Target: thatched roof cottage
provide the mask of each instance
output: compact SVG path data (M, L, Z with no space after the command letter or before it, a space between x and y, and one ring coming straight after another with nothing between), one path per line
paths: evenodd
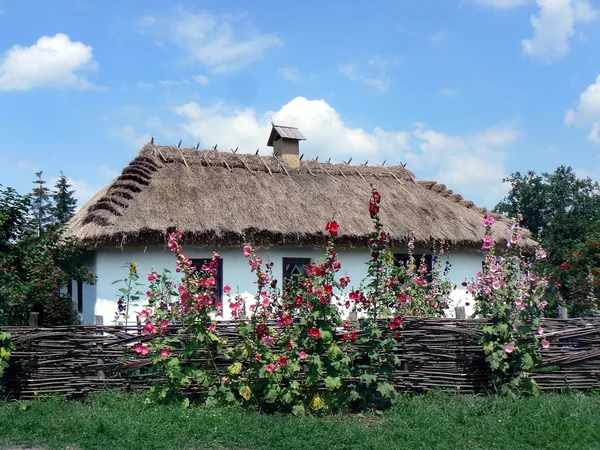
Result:
M183 229L187 255L196 259L210 258L215 250L223 257L220 282L253 293L252 277L241 251L241 245L248 242L261 247L261 253L275 263L275 272L284 277L301 270L308 259L322 256L325 239L324 226L333 216L340 223L339 252L343 268L357 282L364 277L368 241L372 228L367 206L372 182L383 197L381 215L397 253L404 253L411 230L422 253L427 253L433 241L444 241L451 245L452 279L456 284L473 277L481 267L482 218L486 211L434 181L420 181L403 166L370 166L301 160L298 143L305 138L296 128L274 126L268 143L275 148L272 156L265 156L147 144L115 180L95 195L75 216L69 224L69 233L81 239L91 250L91 268L98 277L97 286L83 286L79 301L85 323L92 321L94 314L105 315L105 321L113 319L118 288L110 283L125 276L124 264L136 262L141 273L173 267L174 261L166 246L168 235L172 230ZM511 237L510 220L497 215L496 239L505 240ZM531 247L536 244L527 237L522 244Z

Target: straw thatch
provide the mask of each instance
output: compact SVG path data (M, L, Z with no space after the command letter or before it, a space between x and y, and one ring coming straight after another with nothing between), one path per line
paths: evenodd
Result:
M289 168L280 158L205 150L185 149L147 144L136 157L111 184L103 189L82 208L70 222L69 233L94 246L146 245L164 243L170 231L184 229L186 242L199 245L237 245L247 242L263 245L294 246L322 245L324 225L334 217L340 224L340 246L361 247L367 245L372 228L367 206L372 182L382 195L381 216L394 246L404 245L413 229L416 242L427 246L433 241L445 241L455 247L480 248L483 231L481 220L485 210L434 181L416 181L413 173L401 166L363 166L303 161L298 169ZM496 239L503 241L510 237L510 220L497 215ZM525 235L524 246L530 248L536 244Z

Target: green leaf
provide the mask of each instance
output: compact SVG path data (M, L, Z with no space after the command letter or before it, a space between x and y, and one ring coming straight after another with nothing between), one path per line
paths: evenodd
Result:
M525 371L529 371L533 369L535 366L534 360L530 354L524 354L522 357L522 366Z
M300 404L296 405L294 405L292 409L292 414L296 416L303 415L305 415L306 411L305 410L304 405Z
M182 403L182 408L185 409L189 408L190 404L190 402L189 398L185 398Z
M383 397L387 399L391 399L395 398L396 394L396 391L393 385L389 383L385 382L380 382L377 386L377 390Z
M329 376L325 378L325 383L328 390L334 390L342 387L342 381L340 377L335 377Z
M360 381L368 385L369 385L377 380L377 375L368 373L363 373L359 378Z

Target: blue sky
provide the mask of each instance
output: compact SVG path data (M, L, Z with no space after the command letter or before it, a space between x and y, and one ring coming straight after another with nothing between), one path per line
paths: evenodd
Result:
M406 162L419 179L434 179L479 204L491 207L507 192L501 178L516 170L553 171L559 164L572 165L580 175L600 180L600 0L424 0L352 2L324 1L283 2L195 1L186 2L65 0L53 2L0 0L0 183L27 192L38 169L51 181L62 171L70 177L82 202L115 177L153 135L159 144L199 145L269 154L266 144L270 121L299 127L308 139L300 148L307 156L373 164Z

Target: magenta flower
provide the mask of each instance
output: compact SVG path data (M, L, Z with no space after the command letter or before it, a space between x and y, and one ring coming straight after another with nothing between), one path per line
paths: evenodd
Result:
M483 239L482 249L484 250L488 250L492 248L494 243L493 238L490 236L486 235Z
M243 248L244 256L247 257L251 256L253 250L251 246L249 245L244 245Z
M266 366L266 370L271 373L272 373L277 370L277 366L274 364L269 364Z
M168 358L170 355L170 350L167 348L163 348L161 351L161 356L165 358Z
M227 284L224 288L224 292L225 294L229 294L231 291L231 287L228 285Z
M308 356L306 352L305 351L301 351L300 353L299 351L299 357L301 360L305 360L307 357Z
M541 342L542 346L544 349L548 349L550 346L550 342L545 339L544 338Z

